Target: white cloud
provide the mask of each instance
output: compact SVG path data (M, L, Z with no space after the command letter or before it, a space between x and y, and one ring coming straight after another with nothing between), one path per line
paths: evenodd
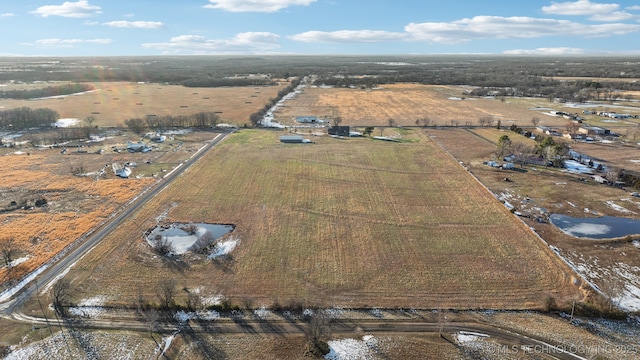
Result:
M640 5L634 5L632 6L626 7L626 10L640 10Z
M343 30L341 31L326 32L320 31L310 31L290 36L291 39L303 42L325 42L348 43L367 43L388 41L403 40L407 35L403 33L369 30Z
M4 18L5 17L12 17L16 15L13 13L2 13L4 14L0 14L0 17Z
M88 20L83 23L83 24L88 26L92 26L99 25L99 22L95 21L90 21Z
M36 41L34 45L45 46L68 47L73 47L74 45L86 43L103 44L108 44L113 41L110 39L67 39L51 38L46 39L41 39Z
M594 25L582 24L565 20L547 19L524 17L477 16L473 18L462 19L448 23L412 23L406 26L405 30L412 36L413 40L440 43L459 43L479 39L537 38L547 36L596 37L605 37L613 35L622 35L640 31L640 25L617 23Z
M563 47L556 47L554 48L548 48L526 49L517 49L505 51L504 50L503 54L514 55L577 55L585 53L584 49L577 48Z
M127 28L148 29L157 29L164 28L165 24L161 22L143 21L113 21L107 22L101 24L106 26L120 28Z
M125 14L124 17L130 18L135 16L135 14L131 13L127 13L129 14Z
M240 33L230 39L208 39L202 36L194 35L183 35L171 38L169 42L161 43L148 43L142 44L143 48L164 50L166 53L177 54L220 54L243 53L249 52L258 53L271 51L280 48L278 41L279 35L267 32L246 32Z
M88 0L80 0L76 2L65 2L61 5L47 5L37 8L33 13L42 17L57 16L76 18L88 17L102 13L101 7L89 4Z
M482 39L513 39L536 38L551 36L592 38L597 37L606 37L640 32L640 25L636 24L617 23L597 24L584 24L565 20L517 17L477 16L449 22L438 22L412 23L405 26L404 32L395 32L368 30L346 30L329 32L317 31L309 31L289 36L291 40L306 42L365 43L392 41L406 41L453 44Z
M609 4L593 3L589 0L579 0L575 2L566 2L558 3L552 2L552 5L542 7L542 11L547 14L564 15L595 15L608 13L616 11L619 9L619 4Z
M617 11L609 13L601 14L596 14L588 18L591 20L604 22L625 21L625 20L638 19L638 16L629 13L624 11Z
M204 8L217 9L232 12L265 12L269 13L278 11L285 8L298 5L307 6L318 0L209 0L210 4L204 5Z

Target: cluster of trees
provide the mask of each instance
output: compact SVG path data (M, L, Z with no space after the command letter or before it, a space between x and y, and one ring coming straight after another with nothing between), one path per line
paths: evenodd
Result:
M298 78L292 80L290 84L286 87L280 90L275 98L270 99L261 109L254 113L250 115L249 119L252 126L255 127L259 127L262 120L269 110L274 106L286 95L294 90L300 84L301 80Z
M515 156L514 162L522 166L528 163L534 158L541 158L556 167L563 167L563 161L567 158L569 151L568 146L562 142L557 143L552 136L536 136L536 146L527 145L525 142L513 142L506 133L499 138L497 146L497 154L501 157L510 154ZM510 129L512 132L528 137L532 134L514 125L513 124Z
M124 120L126 126L137 134L140 134L148 128L154 130L159 130L169 128L184 128L188 127L205 128L215 127L219 124L220 118L218 114L214 112L201 112L190 115L180 116L163 115L165 116L148 115L146 118L135 118Z
M0 111L0 129L5 130L23 130L32 128L52 127L59 118L59 114L53 110L45 108L32 109L27 107L18 108Z
M73 94L93 90L93 86L86 84L63 84L65 85L54 86L37 89L23 90L8 90L0 91L0 98L21 99L31 99L40 98Z

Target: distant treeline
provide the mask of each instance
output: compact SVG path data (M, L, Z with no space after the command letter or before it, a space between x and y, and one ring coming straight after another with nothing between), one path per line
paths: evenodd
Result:
M372 88L385 84L400 83L417 83L431 85L466 85L477 86L477 88L470 91L467 95L476 96L485 96L489 95L500 96L533 97L543 97L553 99L560 99L564 101L615 100L620 98L619 91L632 90L640 91L640 82L618 81L565 80L558 80L548 77L534 75L520 76L496 69L490 73L484 73L445 71L434 73L390 74L384 75L363 77L359 76L340 76L320 77L314 81L314 85L326 85L340 87L349 87Z
M0 91L0 98L21 99L32 99L73 94L93 90L93 86L86 84L63 84L65 85L52 86L38 89L24 90L10 90Z
M1 111L0 112L0 129L5 130L22 130L39 127L52 127L59 118L59 114L53 110L45 108L33 109L25 107Z
M295 79L291 81L290 85L280 90L275 98L270 99L260 110L250 115L249 119L252 126L257 127L261 125L261 121L270 109L287 94L295 90L295 89L300 83L300 79Z
M222 87L245 86L270 86L278 84L270 79L262 79L240 78L229 78L217 79L209 78L207 79L191 79L180 82L182 86L189 87L200 87L204 88L211 87Z
M219 115L214 112L200 112L195 114L183 116L173 116L169 115L159 116L149 115L145 118L135 118L125 120L125 125L136 133L140 134L146 129L158 130L170 128L186 128L190 127L205 128L215 127L219 123L220 119Z

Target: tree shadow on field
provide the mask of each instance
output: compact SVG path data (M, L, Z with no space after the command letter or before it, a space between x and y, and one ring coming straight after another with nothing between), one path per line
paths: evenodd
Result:
M185 262L181 259L177 257L162 257L163 266L164 265L168 267L172 270L176 271L182 274L186 271L190 269L190 265Z
M180 332L188 342L194 344L194 350L198 352L202 359L226 359L228 358L227 354L223 351L215 347L208 343L206 339L201 334L196 332L188 323L183 323L185 324L181 324Z

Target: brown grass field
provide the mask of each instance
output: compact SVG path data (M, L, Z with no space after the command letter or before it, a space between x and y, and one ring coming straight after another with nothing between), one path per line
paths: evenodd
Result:
M98 248L83 259L69 275L79 297L106 293L114 304L130 304L139 292L153 303L157 282L163 278L175 278L182 287L199 290L204 295L223 294L237 304L249 300L256 306L298 302L326 306L365 307L424 307L542 309L548 297L555 297L558 305L579 292L572 284L572 274L526 226L517 219L451 157L419 131L406 131L404 143L379 142L365 138L345 141L316 137L317 144L304 146L284 145L278 142L278 132L243 130L225 141L153 200L128 223L108 237ZM236 224L235 234L242 240L231 261L222 264L188 258L185 263L165 261L152 253L142 236L165 212L169 217L164 221L226 223Z
M564 125L567 121L559 117L554 117L543 115L544 110L536 110L536 108L556 107L560 110L560 104L549 103L546 99L524 98L491 99L487 98L470 98L463 95L467 87L453 86L432 86L416 84L390 84L374 90L336 88L326 89L314 87L305 88L302 93L275 113L277 120L285 124L292 124L295 116L313 115L331 118L339 115L343 120L342 125L361 126L387 126L389 118L393 118L398 126L414 126L417 118L428 117L432 124L441 126L450 125L452 121L458 121L461 126L468 122L476 127L480 118L491 116L507 127L514 123L520 126L532 126L531 119L536 117L541 119L541 123L550 126Z
M278 91L285 86L216 88L188 88L177 85L169 85L150 83L102 82L92 84L96 90L89 93L59 98L35 100L18 100L0 99L0 110L26 106L32 108L49 108L57 111L61 118L75 118L82 120L91 115L97 119L92 125L105 126L123 126L124 120L134 118L145 118L148 114L163 115L189 115L204 111L220 112L221 121L241 126L249 123L249 115L261 108L270 99L276 97ZM36 84L31 87L44 87Z
M79 157L92 155L69 156L67 164L61 160L60 150L38 150L18 155L4 150L4 156L0 156L0 162L5 170L1 176L0 197L4 209L12 200L20 204L23 199L33 207L34 200L43 196L48 202L47 207L28 210L16 210L0 214L0 222L2 226L2 239L14 238L19 251L18 257L29 257L28 261L17 266L9 272L4 267L0 269L0 279L6 285L6 280L19 278L43 263L79 237L108 218L111 213L131 199L155 180L151 178L125 181L111 177L95 181L90 177L74 177L68 167L75 161L79 161ZM109 161L107 156L98 161Z

